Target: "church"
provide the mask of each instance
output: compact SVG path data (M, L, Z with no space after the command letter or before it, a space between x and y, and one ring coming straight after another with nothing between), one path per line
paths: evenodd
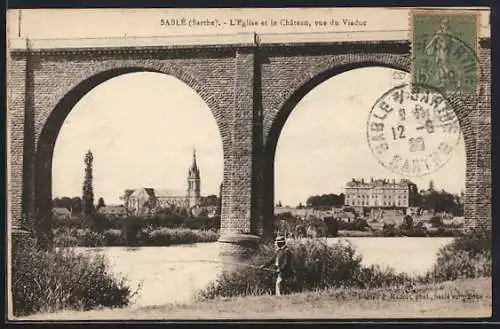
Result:
M154 213L156 210L174 207L190 209L196 208L200 206L201 200L200 191L201 187L200 174L196 159L196 151L194 148L192 163L188 171L187 179L188 191L184 191L165 189L157 189L144 187L133 189L126 189L124 195L124 205L130 215L142 215Z

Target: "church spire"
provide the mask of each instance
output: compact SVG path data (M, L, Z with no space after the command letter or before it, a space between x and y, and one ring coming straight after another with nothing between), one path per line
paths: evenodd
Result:
M193 159L192 164L189 170L189 177L194 178L198 178L199 180L199 170L197 166L196 155L196 150L194 146L193 147Z
M188 179L188 190L187 192L188 196L189 208L200 204L200 175L196 160L196 150L193 145L193 161L191 167L189 168Z
M194 146L193 147L193 159L192 168L197 168L196 155L196 150Z

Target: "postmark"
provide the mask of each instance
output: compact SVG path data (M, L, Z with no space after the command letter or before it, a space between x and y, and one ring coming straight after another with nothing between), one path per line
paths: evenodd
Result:
M407 177L417 177L427 175L439 169L451 158L453 151L460 139L460 125L457 115L446 98L437 89L426 86L410 84L403 84L393 88L380 97L371 109L367 122L367 139L370 149L381 165L395 173Z
M412 64L411 68L412 78L412 83L435 87L444 92L477 93L478 85L480 74L480 67L477 55L479 44L478 40L479 34L479 17L478 12L462 11L415 10L410 12L410 32L412 52Z

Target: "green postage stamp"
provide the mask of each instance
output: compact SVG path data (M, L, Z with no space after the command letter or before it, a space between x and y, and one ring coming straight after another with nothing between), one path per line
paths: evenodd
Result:
M444 92L476 93L480 70L477 54L479 30L479 17L477 13L468 11L415 10L411 12L410 25L412 56L412 83L434 87Z

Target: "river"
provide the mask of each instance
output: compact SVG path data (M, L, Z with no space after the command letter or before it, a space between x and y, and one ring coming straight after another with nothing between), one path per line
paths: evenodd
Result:
M129 248L125 247L85 248L78 248L80 251L103 254L108 258L113 272L117 275L126 276L130 285L133 289L141 285L140 293L133 298L133 306L137 307L159 305L167 303L186 303L190 301L195 291L202 288L215 279L222 269L223 265L217 262L219 258L219 243L201 243L200 244L160 247L149 247ZM354 237L352 238L341 238L353 244L357 251L363 258L363 264L367 265L378 264L392 267L397 271L418 274L424 273L431 268L435 260L438 249L442 246L451 242L453 238L396 238ZM337 242L339 238L328 238L328 243L332 244Z

